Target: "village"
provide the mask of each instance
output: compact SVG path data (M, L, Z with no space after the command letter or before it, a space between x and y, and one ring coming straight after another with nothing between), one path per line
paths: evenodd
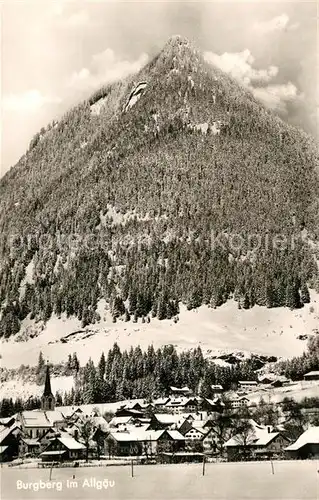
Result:
M66 466L76 466L90 462L134 459L140 463L171 463L211 461L228 461L319 458L319 427L309 422L302 427L295 424L293 433L288 432L294 419L299 418L292 412L289 416L282 411L276 419L269 418L266 423L256 420L257 404L250 406L249 393L259 384L285 385L290 382L284 377L278 377L274 380L264 377L259 381L239 381L237 393L230 398L225 393L222 386L218 384L211 386L211 398L195 396L188 387L170 387L170 395L150 401L140 400L113 403L105 407L105 413L98 408L104 405L88 405L56 407L55 398L51 390L50 371L47 365L41 408L30 411L23 411L12 416L0 419L0 449L1 463L7 462L10 466L32 463L39 467ZM305 375L305 379L318 383L319 373L314 371Z

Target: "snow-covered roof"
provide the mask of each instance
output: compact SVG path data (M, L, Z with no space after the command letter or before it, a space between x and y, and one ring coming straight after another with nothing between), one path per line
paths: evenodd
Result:
M58 410L48 410L50 411L45 411L46 417L51 423L53 425L57 422L62 422L66 419L65 418L62 412Z
M125 442L134 441L157 441L165 431L163 430L157 430L145 431L144 429L140 429L136 428L130 432L111 432L112 437L117 441Z
M31 411L22 411L22 417L25 427L49 427L53 426L57 422L62 422L65 420L64 416L62 412L58 410L48 411L36 410Z
M26 443L29 446L40 446L40 442L36 439L27 438L23 438L22 441Z
M31 411L24 411L22 412L22 416L24 423L25 427L51 427L52 425L48 418L46 416L46 412L39 410L35 410Z
M173 440L184 440L184 438L180 432L175 430L169 431L163 430L148 430L136 428L129 432L112 432L111 434L113 438L117 441L125 442L134 441L144 442L156 441L165 433L167 432Z
M6 438L8 436L14 431L19 428L18 426L14 424L13 426L9 427L5 427L0 430L0 446Z
M188 386L181 387L181 388L173 386L171 386L170 389L172 391L179 391L177 392L184 391L188 391L190 390Z
M109 427L109 425L107 421L101 416L97 416L99 417L92 417L92 419L93 423L96 428L100 428L103 431L107 431Z
M163 405L165 405L169 400L169 398L167 397L165 398L159 398L153 401L153 404L158 406Z
M288 446L285 450L290 451L296 451L308 444L319 444L319 426L315 426L317 427L311 427L306 430L294 443Z
M184 436L178 431L176 430L167 430L166 432L173 438L171 439L178 440L185 440Z
M305 374L304 377L309 376L319 376L319 370L315 371L311 371Z
M116 416L114 417L113 417L109 423L110 428L111 427L123 424L127 424L134 419L133 418L132 416L119 416L121 417Z
M250 446L266 446L281 433L277 432L273 432L271 427L266 427L258 424L252 419L249 420L251 427L251 431L249 437L247 435L246 444ZM224 445L226 447L238 446L242 445L243 441L239 433L229 439Z
M77 441L71 436L70 435L68 436L63 435L63 436L57 438L64 446L70 450L81 450L85 449L85 446Z
M167 424L177 423L182 420L185 420L178 414L157 414L156 412L155 416L158 421L162 423Z

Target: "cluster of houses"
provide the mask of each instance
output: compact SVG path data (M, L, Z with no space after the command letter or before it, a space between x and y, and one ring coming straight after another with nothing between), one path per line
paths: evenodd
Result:
M212 398L195 397L188 387L179 388L171 387L170 396L149 402L137 399L130 404L118 404L112 418L107 420L93 408L89 413L84 406L55 408L55 400L51 388L49 368L47 367L45 383L40 410L24 411L10 418L0 419L0 461L8 461L18 457L36 457L43 462L77 461L92 458L135 457L155 458L165 462L180 462L199 460L204 456L217 456L220 452L215 423L216 416L222 414L225 405L221 396L223 389L220 385L212 386ZM311 427L293 443L288 440L282 428L276 428L260 425L251 419L248 433L234 435L222 445L228 460L237 460L247 456L257 459L282 456L286 454L294 458L303 458L311 456L319 457L319 427ZM235 409L246 404L247 398L243 395L256 387L257 381L244 381L239 383L238 392L230 402Z

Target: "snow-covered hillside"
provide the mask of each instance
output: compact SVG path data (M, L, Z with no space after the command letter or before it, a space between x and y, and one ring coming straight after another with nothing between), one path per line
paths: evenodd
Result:
M280 357L290 357L301 354L306 347L307 337L317 330L319 323L319 295L312 291L311 296L311 304L305 306L301 309L292 311L285 308L275 308L269 309L257 306L248 310L239 310L235 301L230 301L215 310L202 305L198 310L187 311L185 307L180 307L179 321L151 319L150 323L118 321L114 324L103 300L99 304L100 322L83 329L79 320L53 317L46 325L29 320L24 321L21 333L7 341L1 341L2 367L18 367L21 363L35 365L40 351L53 363L66 360L69 353L77 352L80 362L85 363L90 356L95 362L100 356L102 351L107 351L116 341L122 349L139 344L143 348L152 343L155 347L170 343L181 349L192 348L200 345L206 355L220 354L221 352L246 351Z
M38 385L35 383L27 382L18 377L13 379L5 381L0 383L0 392L2 398L11 398L15 399L19 397L24 400L26 400L31 397L41 397L43 393L43 385ZM53 394L60 392L62 396L65 391L69 392L74 385L74 380L73 376L60 376L58 377L51 377L51 386Z

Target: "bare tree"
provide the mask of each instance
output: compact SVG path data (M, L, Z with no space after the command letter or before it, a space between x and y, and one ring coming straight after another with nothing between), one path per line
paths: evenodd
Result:
M80 436L82 439L86 448L86 462L88 462L88 458L90 443L92 438L94 427L93 421L91 418L87 417L83 422L80 429Z

